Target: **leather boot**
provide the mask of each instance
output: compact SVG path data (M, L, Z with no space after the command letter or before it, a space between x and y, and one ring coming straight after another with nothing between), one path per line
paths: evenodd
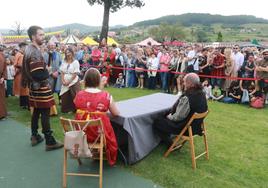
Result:
M53 136L52 137L52 132L48 132L50 133L45 133L46 145L46 151L49 151L59 149L63 147L64 145L61 143L57 142Z
M39 134L37 133L36 135L32 135L31 138L31 145L34 146L35 146L44 141L43 137Z

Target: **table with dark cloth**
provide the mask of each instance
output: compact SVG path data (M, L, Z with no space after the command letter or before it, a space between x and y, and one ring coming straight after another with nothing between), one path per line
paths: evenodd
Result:
M111 121L115 130L116 135L118 140L119 133L125 132L125 143L127 147L125 152L123 152L128 164L132 164L140 160L150 153L155 147L159 144L160 140L158 136L154 134L152 127L153 121L154 119L168 110L176 101L178 97L174 95L161 93L154 94L127 100L118 102L116 104L121 114L117 117L111 117ZM118 142L120 147L122 140Z

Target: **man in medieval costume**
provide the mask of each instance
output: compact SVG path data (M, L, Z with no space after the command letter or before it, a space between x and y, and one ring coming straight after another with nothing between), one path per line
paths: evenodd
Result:
M43 56L40 50L40 48L43 43L45 37L44 32L42 28L38 26L31 26L27 31L32 44L28 45L25 50L23 62L23 86L29 86L29 101L30 107L33 107L33 111L31 121L31 133L32 131L31 141L32 147L42 142L43 140L42 136L38 132L38 124L39 116L41 115L42 132L45 136L46 144L46 150L48 151L61 148L63 144L57 142L52 135L52 131L50 127L50 107L56 104L55 103L51 89L48 81L49 75Z
M0 120L6 119L5 118L7 115L7 111L5 101L5 82L4 82L6 78L7 74L6 69L6 64L5 57L3 51L4 50L2 46L0 46Z

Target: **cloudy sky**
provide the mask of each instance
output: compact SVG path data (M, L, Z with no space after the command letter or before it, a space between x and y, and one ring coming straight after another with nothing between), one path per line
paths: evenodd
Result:
M46 27L62 25L70 23L80 23L95 26L100 26L102 23L103 10L102 6L95 5L90 7L86 0L24 0L26 1L18 0L3 0L1 3L1 8L0 15L1 19L0 24L0 28L11 28L15 26L15 22L20 22L23 28L27 28L31 25L39 25L43 27ZM186 13L206 13L226 15L242 15L240 14L252 15L263 18L268 19L267 0L255 0L250 3L244 0L226 0L222 1L216 0L144 0L145 6L140 9L138 8L133 9L127 8L122 9L115 13L110 14L110 25L130 25L136 22L149 19L152 19L167 15L176 15Z

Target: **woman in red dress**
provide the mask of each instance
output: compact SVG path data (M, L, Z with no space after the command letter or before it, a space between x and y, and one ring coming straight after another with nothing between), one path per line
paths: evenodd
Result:
M74 100L75 105L77 110L76 115L76 119L79 120L94 119L101 118L103 123L106 142L106 156L108 161L110 165L115 165L117 157L117 152L118 148L116 139L113 128L112 128L109 117L107 115L108 110L115 116L119 115L119 112L112 97L108 92L98 89L98 87L102 88L105 83L101 79L100 74L98 70L94 68L90 68L85 74L84 80L86 89L82 91L78 92ZM94 142L98 135L98 131L97 127L88 127L86 131L88 142Z

